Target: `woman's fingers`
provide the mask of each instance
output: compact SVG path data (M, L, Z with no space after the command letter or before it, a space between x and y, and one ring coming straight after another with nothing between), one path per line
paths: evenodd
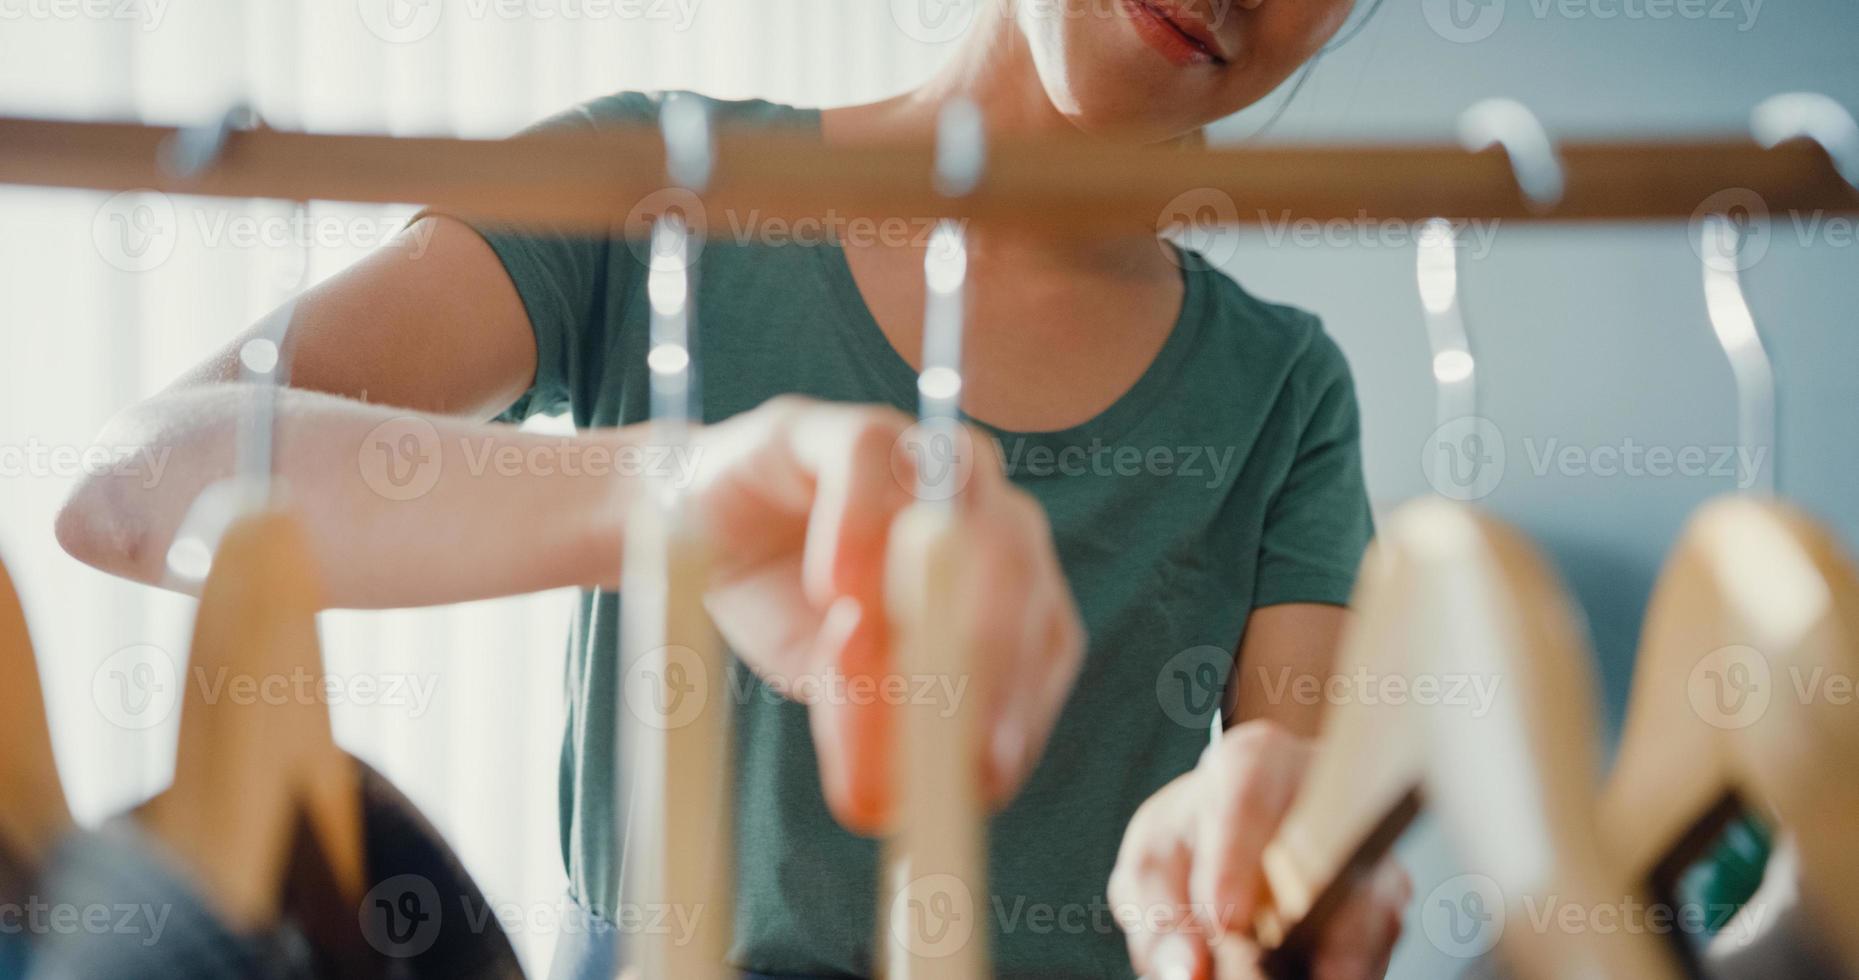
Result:
M805 533L803 579L809 599L822 607L848 594L871 606L882 598L881 583L886 544L893 519L913 499L898 475L901 440L910 423L905 415L890 409L819 404L799 413L787 429L792 454L814 478L814 491Z
M857 829L874 830L889 819L897 707L953 712L961 699L981 697L982 757L976 763L989 800L1002 804L1021 785L1041 753L1082 658L1082 635L1042 509L1030 496L1007 483L1000 454L988 438L966 427L921 460L910 460L902 418L867 420L835 434L848 447L838 467L823 469L808 547L809 593L830 588L841 603L848 594L859 601L857 641L831 651L844 677L871 683L890 677L898 669L892 658L898 642L882 612L889 527L877 529L879 520L892 521L915 500L913 479L917 465L952 466L957 479L942 485L962 547L955 599L969 631L971 669L943 684L908 676L890 692L906 692L906 705L886 696L837 708L846 721L838 730L853 742L836 750L849 763L848 809ZM935 700L922 706L913 702L925 694ZM830 577L816 570L831 565Z
M1083 632L1041 507L1008 480L994 441L967 427L932 433L895 409L833 404L788 396L707 431L705 449L716 455L702 492L717 539L719 576L710 593L716 619L745 661L765 677L789 681L804 673L819 696L808 699L824 791L835 815L851 829L875 833L888 821L893 795L896 710L927 689L939 699L980 697L982 757L975 761L989 799L1000 803L1022 784L1047 742L1082 658ZM887 569L893 524L916 500L918 468L933 466L946 480L933 486L964 542L957 558L960 614L972 630L972 669L949 684L896 683L895 638L887 614Z
M1390 857L1385 859L1353 891L1321 937L1312 965L1312 980L1378 980L1385 975L1394 948L1401 934L1404 912L1412 897L1411 879L1400 865Z
M1126 831L1107 890L1108 901L1126 932L1126 943L1134 970L1154 980L1203 980L1211 975L1211 960L1206 936L1191 913L1188 897L1188 881L1193 859L1194 815L1202 803L1197 788L1198 773L1190 773L1169 784L1141 806Z
M810 723L828 807L843 826L859 834L881 834L891 816L895 794L893 758L896 726L894 714L880 696L883 680L890 670L882 629L864 605L848 597L836 601L826 614L819 636L821 669L834 680L824 690L845 694L821 699L810 706Z
M1219 930L1249 930L1260 892L1263 854L1295 798L1311 756L1309 743L1268 722L1249 722L1230 731L1206 753L1200 765L1208 782L1208 799L1199 824L1194 865L1190 880L1190 895L1201 916Z
M991 541L1008 556L996 560L996 574L979 579L988 583L978 600L985 610L980 631L994 640L979 647L977 661L989 670L988 710L985 719L985 784L989 799L999 806L1011 799L1039 761L1062 712L1083 659L1084 634L1071 594L1057 563L1046 518L1036 502L1018 491L1003 495L975 536Z
M1269 723L1253 722L1234 729L1208 750L1195 770L1170 784L1143 805L1126 833L1110 886L1110 900L1125 924L1133 965L1150 978L1216 976L1220 980L1253 980L1259 976L1259 953L1249 931L1263 882L1263 853L1295 799L1312 752L1309 743ZM1389 858L1354 890L1324 932L1312 965L1315 980L1374 980L1384 975L1412 892L1405 870ZM1149 912L1160 905L1190 910L1195 926L1165 930L1144 928L1134 910Z

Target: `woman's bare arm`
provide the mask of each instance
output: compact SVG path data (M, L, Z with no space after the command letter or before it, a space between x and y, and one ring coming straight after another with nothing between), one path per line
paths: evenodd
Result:
M368 608L434 604L613 580L617 576L619 515L626 483L598 463L637 444L640 432L623 430L565 439L486 422L530 386L536 367L535 341L523 305L496 255L474 231L453 219L427 216L385 248L300 298L286 343L290 388L279 394L276 469L315 542L332 605ZM104 570L149 583L162 583L168 546L199 491L234 472L237 428L252 406L253 388L238 382L238 352L255 327L154 396L120 413L99 436L100 445L160 464L86 477L58 516L58 538L73 556Z
M1296 735L1312 739L1319 733L1325 706L1320 693L1330 690L1328 683L1335 668L1342 634L1350 614L1345 607L1311 603L1294 603L1257 608L1249 615L1236 665L1233 709L1228 714L1232 724L1261 720L1269 721Z

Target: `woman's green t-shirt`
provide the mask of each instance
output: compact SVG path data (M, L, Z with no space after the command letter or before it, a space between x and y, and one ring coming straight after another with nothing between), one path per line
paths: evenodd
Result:
M1157 243L1179 258L1186 291L1174 331L1138 383L1099 416L1069 430L1032 433L995 430L1010 476L1043 504L1090 636L1086 661L1044 757L1021 795L991 822L987 923L996 970L1003 977L1132 977L1106 884L1126 822L1150 794L1194 765L1209 736L1250 609L1292 602L1345 604L1372 525L1360 459L1358 410L1346 360L1311 314L1256 299L1196 254ZM705 419L716 422L784 393L914 409L916 376L883 335L857 290L842 249L813 226L779 226L756 215L708 215L695 306ZM870 976L879 902L876 843L840 829L824 805L805 712L737 667L734 685L737 902L733 956L738 966L767 974ZM643 247L618 240L481 228L512 277L533 324L539 357L535 382L505 418L567 411L580 429L631 424L646 418L648 307ZM619 898L614 795L618 596L595 591L584 596L570 642L560 788L563 852L576 899L613 918ZM637 93L598 99L543 125L571 129L656 123L657 100ZM818 113L764 102L711 102L715 116L728 124L818 128Z

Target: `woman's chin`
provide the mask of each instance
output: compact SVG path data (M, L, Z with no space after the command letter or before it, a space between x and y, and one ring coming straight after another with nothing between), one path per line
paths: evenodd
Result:
M1138 84L1072 92L1066 103L1061 104L1061 111L1076 129L1086 134L1147 143L1168 142L1192 134L1222 114L1196 111L1195 103L1186 94L1168 91L1168 86L1145 87Z

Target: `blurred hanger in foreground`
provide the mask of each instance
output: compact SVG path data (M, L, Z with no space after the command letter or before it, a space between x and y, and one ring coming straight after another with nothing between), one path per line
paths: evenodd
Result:
M1859 973L1859 844L1851 823L1859 812L1859 715L1831 685L1850 685L1859 675L1859 576L1829 531L1768 495L1775 481L1767 474L1749 484L1756 491L1711 501L1692 518L1659 578L1643 632L1621 748L1603 800L1602 827L1620 862L1659 900L1671 900L1678 876L1737 814L1750 812L1777 826L1798 850L1804 903L1834 954ZM1746 447L1774 446L1774 374L1740 282L1742 233L1727 217L1712 215L1704 220L1700 244L1708 311L1736 378L1741 443ZM1827 132L1828 100L1790 95L1759 108L1755 129L1764 143ZM1826 144L1844 172L1859 173L1859 142Z
M677 486L655 481L644 485L627 525L622 583L621 657L626 681L618 741L631 777L616 780L616 812L630 815L623 881L629 907L665 910L694 922L695 934L681 939L649 931L629 939L635 945L626 955L640 980L720 980L734 975L726 961L732 928L731 709L726 652L704 605L710 568L706 532ZM694 322L695 266L701 246L696 215L670 208L653 224L648 293L652 313L648 357L653 437L662 445L683 446L700 420ZM689 208L702 209L695 196L707 183L715 151L707 109L696 96L669 96L661 114L669 174L676 188L692 192Z
M1269 901L1255 928L1272 976L1305 976L1318 937L1358 876L1372 868L1424 807L1436 816L1471 873L1454 880L1466 886L1437 900L1463 906L1470 932L1456 955L1494 951L1513 976L1546 980L1580 976L1656 978L1677 976L1656 940L1643 934L1533 928L1533 913L1560 906L1589 910L1617 907L1628 883L1598 847L1593 819L1599 755L1591 665L1573 610L1545 563L1516 531L1465 506L1439 499L1406 504L1391 516L1365 562L1336 674L1379 685L1398 680L1414 697L1365 697L1332 704L1302 791L1263 858ZM1428 686L1464 696L1428 700L1417 695Z
M0 840L0 866L15 862L31 867L40 864L58 840L71 830L72 822L56 766L35 654L18 594L4 565L0 562L0 758Z
M322 694L325 679L315 617L323 605L315 554L301 525L285 512L272 474L277 396L295 294L239 352L253 405L241 436L235 476L201 493L170 550L171 573L204 582L183 686L181 726L173 784L136 811L139 822L191 867L232 927L254 933L274 924L287 902L311 901L323 918L342 910L352 931L365 874L359 779L352 760L336 746ZM304 873L317 883L291 893ZM193 164L204 170L215 163L211 155Z
M1584 976L1659 978L1676 976L1663 950L1646 935L1534 928L1531 911L1560 903L1585 910L1617 905L1624 883L1597 845L1593 822L1598 766L1591 657L1582 641L1575 611L1545 562L1518 532L1464 504L1430 498L1408 504L1388 518L1365 560L1335 673L1386 692L1394 682L1411 697L1358 696L1329 705L1312 767L1292 808L1263 856L1267 899L1253 927L1271 975L1307 976L1318 939L1356 880L1379 862L1423 808L1434 814L1472 873L1453 880L1463 886L1428 898L1449 903L1455 925L1471 926L1455 955L1495 954L1514 976L1542 980ZM1454 235L1442 220L1423 234L1415 271L1428 319L1440 425L1479 418L1476 367L1462 312ZM1526 109L1505 103L1480 105L1467 118L1468 141L1502 144L1510 151L1522 190L1540 207L1552 207L1563 181L1547 137ZM1422 698L1427 688L1463 696Z
M985 911L988 900L986 806L975 761L983 757L978 707L989 697L972 692L956 704L913 703L898 709L894 827L885 843L879 960L889 980L963 980L992 975ZM961 422L962 362L969 257L963 229L956 221L943 221L934 232L925 258L926 294L922 367L918 381L921 420L908 437L917 463L916 500L893 522L886 559L887 609L894 633L894 673L908 678L963 677L984 685L983 667L974 661L975 642L964 612L974 606L963 594L975 584L958 573L959 563L969 546L956 514L966 475L961 455L972 450ZM970 193L981 179L986 153L983 120L977 106L959 99L943 107L937 140L936 181L941 192L952 197ZM966 929L937 928L930 923L965 922Z

